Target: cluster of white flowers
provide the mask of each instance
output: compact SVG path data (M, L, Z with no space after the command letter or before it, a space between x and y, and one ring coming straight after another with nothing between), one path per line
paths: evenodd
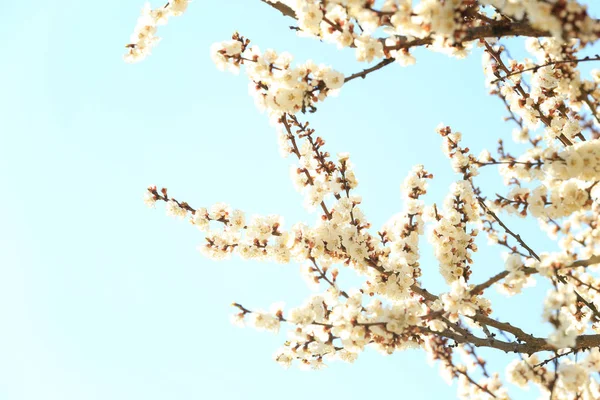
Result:
M587 96L597 94L598 83L593 80L585 80L580 77L580 72L572 65L564 62L570 58L576 61L572 51L565 51L565 43L557 38L547 38L539 39L529 38L527 42L527 50L536 57L539 64L535 64L530 58L521 63L511 59L503 63L499 57L501 50L484 52L483 63L488 83L493 87L500 85L499 92L512 112L521 118L523 123L515 136L519 142L527 138L530 132L537 129L540 122L545 126L544 137L549 146L554 147L558 138L563 144L569 144L582 139L583 124L579 116L573 117L576 113L569 113L569 108L579 112L585 105L595 111ZM532 74L529 80L525 80L526 73ZM576 46L575 41L569 41L571 47ZM500 72L504 72L507 78L501 78Z
M542 149L537 147L528 150L518 158L506 157L486 161L480 160L483 164L500 164L500 170L504 177L505 182L524 182L541 181L540 185L532 188L516 186L503 198L496 201L496 205L500 207L507 212L523 216L529 213L535 217L545 220L549 218L559 218L568 216L578 211L589 209L593 206L592 200L597 201L600 197L600 188L594 183L600 179L600 139L595 139L588 141L577 143L562 150L551 148Z
M429 238L434 247L435 255L440 264L439 271L447 282L451 283L462 277L467 279L470 275L470 265L472 261L470 253L478 250L474 240L478 233L478 228L468 228L467 223L475 223L479 221L478 206L472 189L468 181L458 181L451 185L449 193L444 202L442 210L434 209L432 215L434 222Z
M523 389L528 388L529 384L532 383L537 386L546 398L549 398L549 384L555 381L556 376L555 372L544 366L538 356L534 354L535 355L521 355L520 359L516 359L507 365L506 370L506 377L509 382ZM557 398L561 399L564 397L559 397Z
M469 253L477 251L477 247L474 241L479 229L473 228L469 229L467 224L475 224L479 222L479 206L472 185L471 178L478 174L475 158L469 154L468 149L461 148L459 144L462 136L459 132L454 132L448 127L440 124L437 129L438 133L444 138L443 151L450 160L454 170L463 175L463 180L453 183L444 202L442 210L438 210L436 206L429 211L428 217L434 222L429 238L434 247L436 257L440 263L440 272L448 284L462 277L468 280L471 272L469 266L472 261Z
M582 333L577 328L577 326L583 326L585 331L586 323L580 324L573 317L574 310L568 309L574 307L577 299L572 286L568 285L558 284L556 289L549 291L544 303L544 312L543 317L555 326L555 331L549 335L548 342L558 349L575 347L577 336Z
M356 292L347 297L345 301L340 301L340 292L331 287L321 295L313 295L303 306L290 310L285 318L280 314L271 317L270 319L284 320L295 325L295 329L289 331L289 340L275 353L275 360L287 367L295 360L299 361L301 367L319 368L323 366L323 360L333 360L337 359L347 362L353 362L368 344L372 344L381 352L388 354L396 350L418 346L419 342L411 331L422 322L420 317L425 311L423 305L414 300L408 300L394 306L384 307L380 301L374 300L366 305L362 305L362 293ZM243 317L245 313L237 314Z
M139 18L133 33L130 38L130 43L126 45L127 52L124 58L126 62L131 63L139 62L151 54L152 48L157 44L160 39L156 34L158 26L166 24L170 16L178 16L184 13L187 9L189 0L170 0L168 3L161 7L153 9L149 3L145 4L142 10L142 14Z
M574 178L584 181L596 181L600 180L600 140L597 139L588 141L581 142L569 147L564 150L557 153L553 152L546 155L545 159L549 160L545 172L552 175L555 179L566 180Z
M323 201L334 197L339 198L341 193L346 189L350 190L355 188L358 184L348 154L339 154L337 164L329 160L329 156L320 150L324 143L321 138L312 136L314 131L307 126L297 125L297 133L291 132L296 129L284 124L279 124L282 147L282 151L285 155L294 154L299 160L291 166L290 171L291 179L297 191L303 195L305 207L310 210L317 208ZM346 222L338 219L343 218L350 218L350 211L354 211L355 206L361 202L360 197L352 197L351 201L345 200L338 208L338 214L335 223L341 223Z
M293 228L292 233L280 230L283 222L281 217L275 215L265 216L254 216L246 223L245 213L240 210L232 210L229 205L222 203L215 204L209 209L204 208L192 209L189 205L167 197L166 189L162 189L162 194L158 193L156 187L152 186L148 190L144 197L146 204L152 208L157 200L165 201L167 215L182 219L189 217L189 222L205 233L206 244L199 247L200 251L210 258L217 260L227 258L233 253L238 253L243 259L271 260L281 263L288 263L293 255L293 249L299 245L295 240L296 232ZM222 229L215 229L210 223L222 225Z
M383 245L390 243L384 248L387 254L386 263L382 266L388 274L384 275L377 273L372 273L372 278L366 282L365 290L370 293L372 292L380 294L391 300L403 299L410 294L409 289L421 275L421 270L419 264L420 255L419 250L419 236L423 234L424 228L423 212L425 203L419 197L426 194L427 184L427 179L431 179L432 175L427 172L422 165L416 165L405 179L401 189L404 201L404 211L391 218L383 228Z
M524 287L532 286L535 285L535 281L531 275L525 272L525 264L524 264L521 256L515 253L507 255L505 262L505 270L508 271L508 275L504 279L502 283L497 286L499 292L511 296L520 293ZM533 268L535 261L530 258L526 260L529 268Z
M444 153L450 160L454 171L463 174L465 179L478 175L477 160L474 156L469 153L468 149L462 148L459 144L462 138L462 134L459 132L453 132L450 127L440 124L437 128L437 132L444 138L442 149Z
M578 393L588 382L588 371L583 366L568 359L566 359L560 363L557 371L559 378L558 383L560 388L564 390L567 393Z
M250 80L249 90L259 110L266 110L277 119L284 113L294 114L299 111L314 111L316 102L324 100L328 95L334 94L344 85L344 75L328 66L315 64L312 60L297 66L292 66L293 57L288 53L279 53L270 49L263 52L256 46L249 46L250 41L235 33L231 40L213 44L211 48L211 56L217 67L222 70L228 69L236 73L243 63Z
M527 212L531 213L534 217L545 218L559 218L567 216L578 210L588 202L588 194L584 189L579 187L576 182L571 181L567 181L556 187L549 193L548 187L543 184L533 189L521 187L515 187L504 197L499 198L495 201L495 205L508 213L511 213L523 217L528 216Z
M530 382L538 386L542 393L542 398L565 399L577 398L588 400L597 399L600 395L600 386L595 379L590 379L591 374L597 373L599 367L600 353L596 347L585 356L576 361L566 358L560 360L555 372L544 365L549 361L541 362L537 355L523 356L521 360L515 360L507 366L506 373L508 381L522 388L526 388Z
M479 309L478 299L475 295L471 294L472 287L468 287L463 277L460 278L453 281L450 286L452 291L440 295L441 305L444 311L448 313L448 319L452 322L457 322L460 315L469 316L474 316ZM440 305L435 304L433 308L435 311Z

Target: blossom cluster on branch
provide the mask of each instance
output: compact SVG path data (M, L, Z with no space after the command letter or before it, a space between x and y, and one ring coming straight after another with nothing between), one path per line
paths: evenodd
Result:
M190 0L171 0L163 6L152 10L150 3L146 3L139 18L133 33L130 39L130 43L126 45L127 52L124 58L126 62L131 63L139 62L151 54L151 50L157 44L160 39L156 34L158 26L166 24L171 16L178 16L183 14L187 9Z
M342 87L344 83L344 75L328 66L318 65L310 61L296 67L291 66L293 58L289 53L278 53L271 49L261 52L257 46L249 47L250 41L235 33L230 40L214 44L211 49L211 55L217 67L222 70L227 69L237 74L241 65L245 65L250 81L249 90L259 108L277 116L284 112L293 114L297 112L316 111L315 103L323 100L331 93Z
M600 114L600 72L595 71L586 79L578 66L600 58L581 55L600 38L600 21L589 15L586 6L575 0L384 0L261 0L295 22L294 30L300 35L354 50L357 60L375 64L350 75L311 61L294 63L291 54L260 49L239 33L211 47L211 57L219 69L238 73L243 66L248 76L250 92L259 110L266 110L276 128L281 155L292 158L291 178L307 209L317 214L314 223L285 226L280 215L251 216L222 203L199 209L152 185L144 195L147 206L164 203L167 215L187 220L205 235L199 251L217 261L237 254L240 258L299 264L302 277L314 292L300 305L287 309L277 302L265 311L234 303L233 323L275 332L288 325L288 339L274 356L277 363L317 369L334 359L353 363L368 346L386 354L410 348L423 348L445 378L459 381L459 399L510 399L508 382L522 388L535 385L544 399L600 399L600 283ZM514 127L508 137L521 144L522 154L510 155L501 138L495 151L483 150L478 156L462 145L462 134L442 124L436 129L443 142L442 150L457 177L442 202L425 203L424 196L433 177L422 164L413 167L401 186L403 208L379 229L372 227L361 205L354 165L346 152L332 157L322 136L304 117L316 111L318 103L337 93L342 86L398 62L402 67L417 62L410 50L421 46L459 58L480 51L488 91L501 100ZM534 336L511 322L496 319L488 292L494 286L501 294L516 296L538 281L549 286L540 318L547 326L547 336ZM145 57L156 42L156 26L185 11L188 1L180 0L155 10L145 7L125 59L135 62ZM508 215L533 219L557 246L537 250L504 221ZM505 250L497 272L481 282L473 282L473 271L482 269L472 261L485 236L488 244ZM420 240L431 243L439 272L448 286L442 293L434 294L423 283ZM491 371L479 353L481 347L516 355L503 374ZM488 198L478 183L478 175L495 165L505 185ZM529 57L522 60L512 59L501 38L523 36ZM339 276L351 270L363 280L358 287L341 287Z

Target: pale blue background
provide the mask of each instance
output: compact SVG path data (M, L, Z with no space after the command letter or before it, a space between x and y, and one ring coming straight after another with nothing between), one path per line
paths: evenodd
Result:
M353 365L335 363L322 372L282 370L270 357L286 338L234 327L229 322L232 300L256 309L281 300L294 307L309 293L299 276L298 265L281 266L232 260L218 264L202 258L195 249L203 237L188 224L165 217L163 208L148 210L140 199L149 183L168 187L171 194L198 207L223 200L250 213L277 213L285 216L287 226L302 220L312 222L288 178L289 161L279 157L275 132L247 94L247 79L216 71L207 53L211 43L228 38L236 29L260 46L292 51L298 61L312 58L349 74L365 67L354 62L352 52L298 37L286 29L292 23L257 1L194 2L185 16L176 18L160 30L163 41L147 61L129 66L120 58L144 1L34 1L24 2L2 1L0 100L0 400L165 399L220 399L389 398L454 399L456 386L447 386L418 350L385 357L369 350ZM329 152L349 151L356 166L366 212L376 228L402 207L398 187L413 164L422 163L436 175L429 200L440 200L455 176L440 149L441 142L434 129L442 121L465 133L465 142L477 153L486 146L494 149L497 136L507 137L514 126L500 122L505 113L500 100L486 95L478 50L469 60L456 60L422 50L416 52L419 65L404 69L395 65L343 88L340 97L328 99L310 119L326 141ZM539 317L539 301L545 289L539 286L518 299L505 300L495 307L500 317L520 323L533 332L545 332ZM477 253L474 282L503 268L497 250ZM427 246L423 266L426 285L436 292L445 290ZM521 230L539 252L556 248L533 231ZM479 180L488 179L487 194L494 194L492 169ZM503 370L506 358L493 356L493 364Z

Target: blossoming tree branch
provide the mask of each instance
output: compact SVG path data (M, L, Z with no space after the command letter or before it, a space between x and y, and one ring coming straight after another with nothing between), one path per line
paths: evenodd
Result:
M267 311L235 302L234 322L272 332L289 326L289 338L277 352L274 359L286 367L295 363L302 367L317 368L332 360L352 362L369 346L387 354L409 348L421 348L440 364L442 375L459 381L458 397L473 399L510 399L506 381L523 388L535 384L546 399L600 399L600 385L594 375L600 372L600 184L599 71L586 78L579 71L580 64L600 60L599 56L581 56L600 36L600 21L589 15L585 6L573 0L284 0L262 0L266 7L290 20L299 35L355 52L357 60L370 64L347 75L329 66L294 61L290 54L260 49L239 33L210 48L216 67L236 73L245 69L257 108L265 111L276 127L282 154L294 159L293 182L304 197L304 206L316 213L315 224L284 226L279 215L245 217L244 212L221 203L204 208L172 196L165 188L149 187L144 198L149 207L163 202L168 215L188 220L205 234L201 253L217 261L235 254L244 259L299 263L309 285L318 291L298 307L287 309L276 303ZM447 125L436 128L456 179L441 203L427 205L422 198L433 176L421 165L416 165L401 185L403 210L380 228L373 227L361 209L354 167L347 152L334 157L308 119L329 96L379 70L415 64L412 49L422 47L454 57L467 57L476 46L484 50L483 65L490 94L498 97L513 125L512 140L526 144L523 154L508 154L500 139L498 149L475 155L461 144L461 134ZM509 321L496 319L488 295L493 289L513 297L538 280L549 282L542 318L550 329L547 337L536 337ZM127 62L142 61L158 42L157 29L188 9L188 0L174 0L157 8L145 6L124 55ZM506 257L488 280L473 281L473 256L481 239L504 249ZM448 290L434 294L421 283L420 241L429 239ZM506 215L535 219L556 245L552 252L530 247L525 234L506 223ZM476 182L480 168L497 168L506 185L494 196L484 194ZM515 355L504 373L490 371L477 352L481 347ZM501 40L521 36L531 57L513 60ZM363 278L361 287L341 287L338 276L352 272Z

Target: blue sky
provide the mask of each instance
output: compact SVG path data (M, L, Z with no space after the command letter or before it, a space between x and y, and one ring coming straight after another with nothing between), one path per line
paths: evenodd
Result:
M194 2L185 16L172 19L159 33L164 38L151 57L141 64L126 65L121 56L144 1L35 1L5 3L0 33L2 92L0 96L0 181L3 191L0 204L0 400L163 399L169 398L288 399L393 395L427 399L454 398L456 387L447 386L418 350L385 357L369 350L353 365L335 363L322 372L282 370L270 357L285 337L231 326L232 300L256 309L281 300L294 307L309 294L295 265L260 264L238 260L216 263L202 258L195 248L203 239L195 228L145 207L141 197L148 184L167 186L172 195L198 207L224 201L251 214L283 214L287 227L298 221L312 222L315 216L307 214L289 179L289 161L279 157L275 132L247 94L247 78L217 71L207 53L212 42L228 39L235 29L263 48L291 51L299 61L311 58L349 74L365 67L353 61L354 53L296 36L286 28L291 23L258 1ZM466 61L418 50L416 66L404 68L394 65L343 88L339 97L328 99L309 120L326 140L329 152L351 152L366 212L376 228L402 208L398 187L413 164L423 163L435 176L428 199L440 201L455 176L441 151L435 128L441 121L464 133L465 143L477 153L485 147L494 148L497 136L509 136L512 126L501 121L505 111L500 101L486 94L478 50ZM521 323L533 332L542 332L538 303L545 289L537 286L521 298L504 301L495 309L500 317ZM483 250L476 257L475 277L483 277L503 269L497 251ZM424 279L434 291L445 290L430 253L423 258ZM532 230L537 225L518 222L540 252L556 249ZM494 172L480 179L493 195ZM492 362L503 367L506 358L492 355Z

